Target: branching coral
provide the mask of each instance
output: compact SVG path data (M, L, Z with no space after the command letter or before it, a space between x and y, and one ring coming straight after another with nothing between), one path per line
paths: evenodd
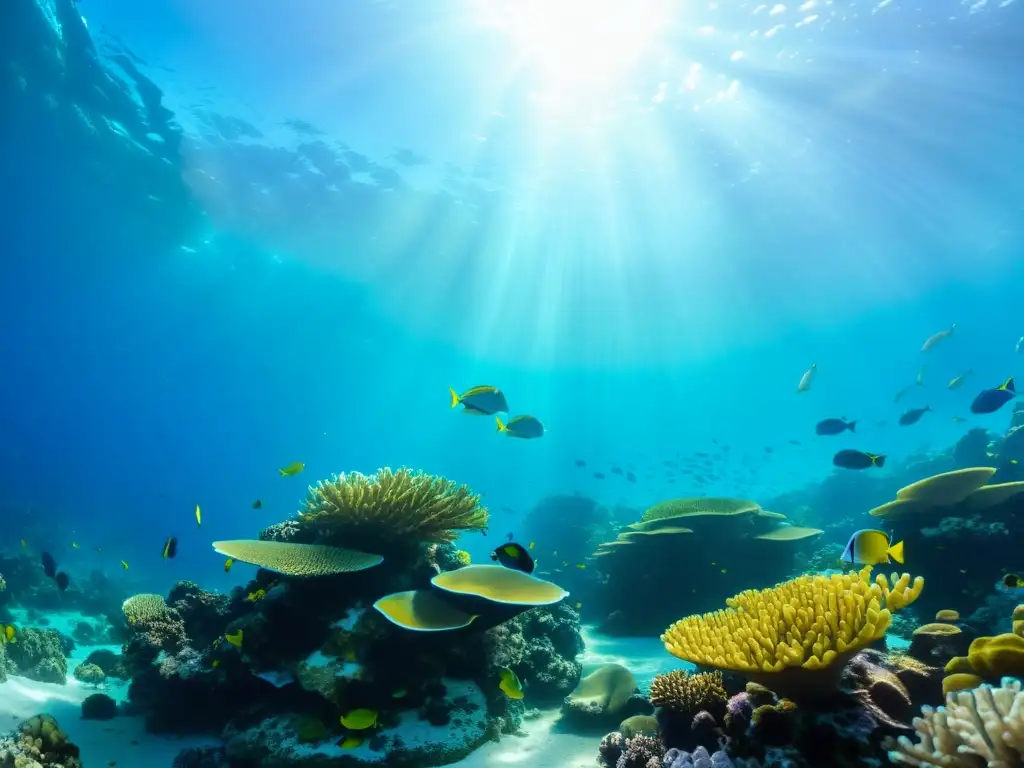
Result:
M892 584L880 573L872 582L869 567L857 573L827 576L803 576L769 589L745 591L726 601L729 607L710 614L687 617L675 623L661 637L668 651L679 658L702 665L743 673L749 676L772 675L772 685L777 691L778 673L798 669L812 673L847 659L858 650L883 637L891 619L891 611L899 610L918 598L925 582L919 576L911 587L909 574L893 575Z
M370 476L357 473L337 475L310 488L304 507L300 514L300 529L312 530L317 542L358 548L380 553L387 544L392 550L397 545L422 542L450 542L457 538L458 531L486 529L489 516L487 510L480 505L480 497L465 486L444 478L402 468L396 471L385 468Z
M722 673L718 671L691 675L683 670L672 670L671 672L655 676L651 684L650 695L651 703L656 707L667 709L675 713L692 717L702 710L709 712L718 718L724 715L728 695L723 685Z
M934 710L928 706L922 709L923 717L914 719L914 726L920 738L916 745L904 736L891 744L890 759L898 763L922 767L950 768L1018 768L1024 765L1024 698L1019 681L1004 677L1001 687L982 686L971 692L953 692L946 697L946 706Z

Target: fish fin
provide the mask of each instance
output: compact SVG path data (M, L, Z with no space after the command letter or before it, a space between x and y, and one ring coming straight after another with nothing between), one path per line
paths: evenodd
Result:
M856 419L855 421L851 421L847 423L847 429L852 432L856 432L855 428L857 423Z
M501 433L502 432L507 432L508 428L502 421L500 418L496 416L495 419L496 420L497 432Z
M1015 378L1011 377L1000 387L1000 389L1008 391L1014 394L1016 394L1014 379Z
M451 408L457 407L460 401L460 398L458 394L453 388L449 388L450 395L451 401Z
M886 456L884 455L872 455L871 458L874 465L878 467L884 467Z
M895 562L902 565L904 562L904 542L901 541L889 547L888 554Z

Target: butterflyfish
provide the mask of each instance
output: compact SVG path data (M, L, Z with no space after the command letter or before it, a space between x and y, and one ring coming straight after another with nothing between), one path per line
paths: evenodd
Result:
M506 667L502 667L499 673L499 689L506 694L509 699L520 700L524 698L523 690L520 681L513 671Z
M841 557L842 562L854 565L871 565L886 564L894 561L899 564L904 563L904 545L902 541L892 545L890 537L886 532L878 530L864 529L855 532L851 537Z

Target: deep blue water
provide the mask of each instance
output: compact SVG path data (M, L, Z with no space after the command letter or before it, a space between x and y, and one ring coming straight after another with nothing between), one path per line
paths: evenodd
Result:
M0 307L0 499L8 547L24 536L78 570L99 566L163 588L185 575L210 586L231 584L208 542L247 536L295 512L308 484L336 472L408 465L470 484L496 512L491 538L471 537L467 548L479 557L544 494L573 491L642 508L665 497L703 493L765 498L826 476L837 444L814 439L814 422L839 415L863 420L845 446L901 457L946 446L971 425L1004 429L1008 413L954 424L978 389L1024 373L1020 297L1024 286L1021 4L827 2L805 10L723 2L697 8L656 4L666 19L617 71L614 40L590 52L603 76L568 75L514 23L484 25L508 5L464 2L242 2L82 0L76 22L69 0L10 0L0 12L9 59L4 78ZM539 416L550 432L538 442L505 439L489 423L450 411L447 389L500 385L515 411ZM714 438L733 449L714 484L685 488L647 470L679 454L709 449ZM617 3L581 11L566 3L565 50L580 57L600 13L622 13ZM903 408L928 404L936 410L911 429L894 426ZM635 468L639 483L590 475L614 463ZM955 321L956 335L924 356L922 341ZM798 397L795 384L812 361L820 367L814 390ZM172 533L182 542L178 560L160 561L160 545ZM62 39L42 25L40 7L63 19ZM970 368L974 374L962 391L948 392L945 382ZM925 386L892 401L925 364ZM305 461L302 475L283 479L276 468Z

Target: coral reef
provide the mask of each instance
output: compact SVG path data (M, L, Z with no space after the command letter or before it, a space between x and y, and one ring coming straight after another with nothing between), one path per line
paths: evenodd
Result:
M0 768L82 768L78 747L68 740L67 736L59 727L56 720L48 715L38 715L22 723L14 733L0 739Z
M95 686L101 685L106 679L106 675L102 668L94 664L86 663L81 663L73 671L74 678L83 684Z
M622 665L611 663L602 665L581 679L576 687L563 701L562 717L569 724L584 728L607 727L635 714L650 714L650 706L645 697L637 696L636 681L632 673Z
M1004 678L999 687L983 685L970 692L953 692L947 695L944 708L922 708L922 717L913 719L918 738L917 744L905 735L888 744L891 748L889 756L894 762L914 766L941 768L946 765L961 768L1010 767L1024 765L1024 698L1019 680Z
M804 576L765 590L748 590L726 601L729 608L708 615L687 617L675 623L661 636L668 652L684 660L742 674L794 698L815 695L830 689L828 670L834 675L854 653L884 636L893 612L917 600L925 582L919 576L911 587L909 574L893 575L891 582L881 573L872 581L868 567L858 573L826 576Z
M67 666L65 643L60 633L55 630L26 627L20 631L16 642L7 644L7 654L18 675L42 682L66 684Z
M82 714L82 719L101 720L105 720L112 719L117 716L117 703L109 696L101 693L97 693L89 696L84 699L81 706Z

